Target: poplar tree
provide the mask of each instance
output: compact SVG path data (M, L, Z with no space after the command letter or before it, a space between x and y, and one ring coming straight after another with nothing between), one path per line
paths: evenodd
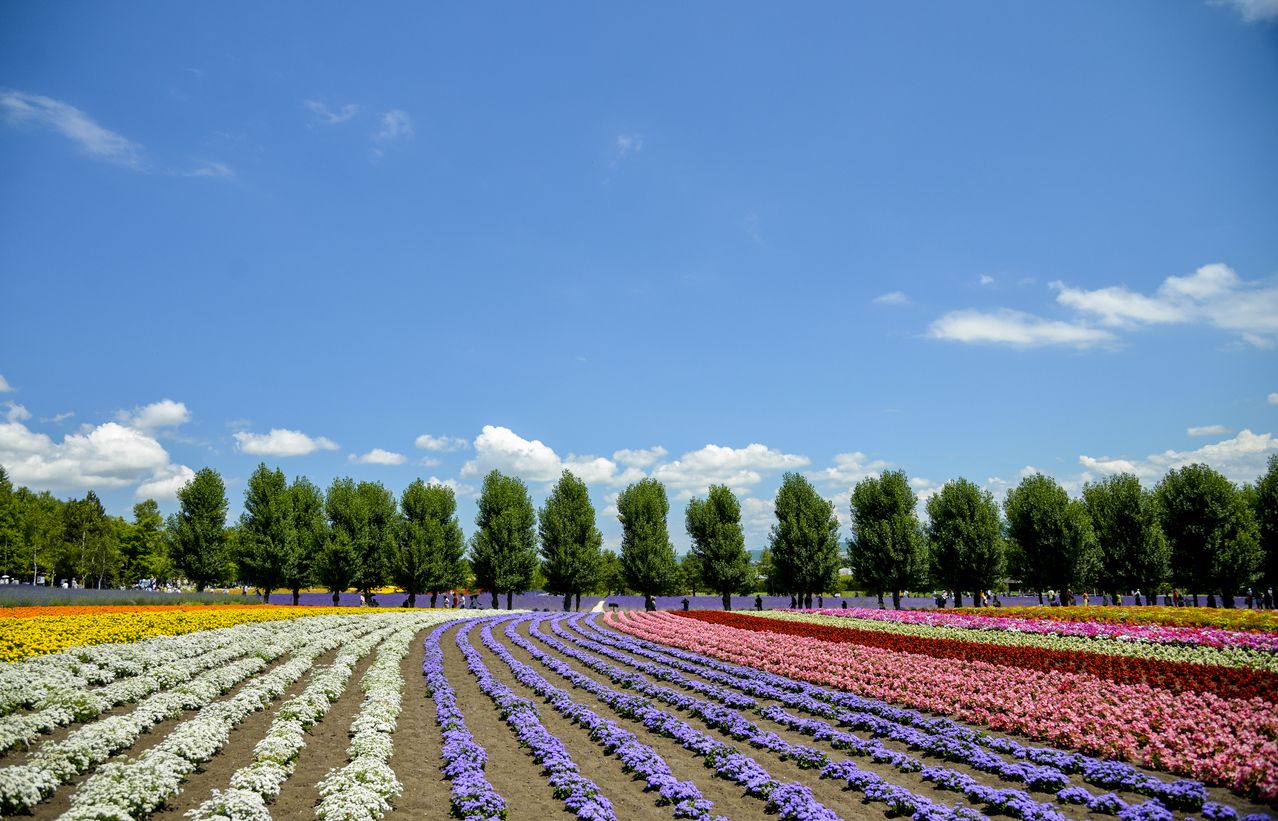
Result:
M1258 528L1258 537L1261 550L1260 581L1264 588L1278 587L1278 455L1269 457L1267 472L1258 479L1252 498L1254 513Z
M1155 490L1161 526L1170 544L1173 581L1191 593L1197 606L1199 592L1221 593L1226 607L1234 607L1233 595L1242 586L1251 583L1261 562L1261 550L1253 512L1242 492L1223 475L1204 464L1193 464L1169 471Z
M206 467L196 473L192 479L177 492L179 511L168 519L171 538L171 557L175 566L196 586L197 591L203 591L210 583L220 580L226 572L226 528L227 502L223 480L216 470Z
M686 530L691 540L691 551L689 555L695 562L688 562L689 568L705 587L720 594L724 610L731 610L731 597L733 593L743 590L753 578L750 557L745 547L738 500L726 485L712 485L705 500L694 498L688 502L685 514Z
M928 500L926 508L929 520L926 529L933 578L954 592L955 607L961 606L963 591L979 591L996 585L1001 579L1004 567L1004 555L998 507L991 494L963 477L947 483Z
M1136 475L1126 473L1110 476L1096 483L1087 483L1082 490L1083 502L1092 524L1099 550L1097 580L1100 590L1110 595L1115 605L1124 591L1140 589L1152 597L1166 584L1170 573L1170 550L1160 526L1152 494L1144 489Z
M431 592L431 607L435 607L439 592L461 586L465 582L466 570L463 556L465 545L461 528L455 516L456 504L453 490L447 486L425 483L418 478L407 487L401 498L401 522L397 544L391 560L391 578L408 596L409 607L415 607L417 594Z
M585 483L569 471L565 470L538 514L538 530L542 560L542 572L546 581L546 592L564 596L563 607L565 611L573 607L572 598L576 597L576 609L580 609L580 595L597 585L601 561L602 534L596 525L596 514Z
M281 469L271 470L262 462L249 478L245 493L244 511L240 519L238 562L242 579L262 591L263 602L269 603L271 593L278 588L284 586L291 553L296 549L297 543L287 482Z
M648 478L629 485L617 499L618 517L623 530L621 562L626 585L645 597L645 606L652 606L652 596L665 595L676 591L679 579L679 569L668 533L667 519L669 508L665 487L659 480Z
M821 497L806 478L796 473L786 473L776 496L774 507L777 521L772 528L769 542L773 573L778 578L775 588L796 596L802 605L810 607L812 596L834 588L840 563L839 527L833 504Z
M916 498L904 471L886 471L880 477L869 477L856 484L851 495L851 519L853 535L848 544L849 566L855 579L866 587L877 591L881 608L883 604L883 590L891 590L894 609L900 609L900 592L920 584L928 571L926 545L916 511Z
M288 489L291 528L295 541L294 548L289 554L284 570L283 584L291 592L294 606L299 605L301 589L318 580L319 564L329 539L329 531L324 511L324 496L318 487L305 477L297 477ZM341 584L341 590L350 585L348 581Z
M471 562L477 586L491 591L493 609L498 609L498 594L506 593L507 610L512 609L513 593L527 591L537 566L536 537L536 514L526 486L521 479L504 475L494 469L485 477L480 495L476 520L477 529L471 539Z
M1008 539L1018 547L1022 554L1026 576L1023 581L1038 592L1051 587L1064 591L1078 589L1093 580L1099 563L1098 551L1090 518L1082 503L1070 499L1066 491L1052 478L1040 473L1023 478L1018 486L1010 490L1004 503Z

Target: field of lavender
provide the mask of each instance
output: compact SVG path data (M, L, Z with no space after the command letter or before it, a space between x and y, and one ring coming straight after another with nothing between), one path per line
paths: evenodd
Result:
M866 819L899 816L923 819L1224 819L1268 817L1278 797L1278 635L1272 630L876 610L592 613L373 610L313 615L36 655L0 667L0 813L40 818L347 819L413 818L512 819Z

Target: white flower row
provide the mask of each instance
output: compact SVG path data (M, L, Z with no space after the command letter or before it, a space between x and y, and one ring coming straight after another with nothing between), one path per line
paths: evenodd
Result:
M190 680L200 672L228 663L244 655L246 646L254 646L270 637L270 633L258 625L253 625L253 629L224 635L192 657L179 657L149 672L122 678L98 689L76 689L46 688L46 694L37 701L38 709L32 712L14 713L0 718L0 753L21 744L30 744L40 736L60 726L89 720L120 704L135 702L148 695Z
M390 800L402 793L402 787L389 764L393 748L392 734L395 730L400 711L404 680L401 670L401 662L408 652L409 642L422 628L436 624L445 619L422 620L387 639L360 682L365 695L360 712L351 724L352 741L348 747L348 763L343 769L330 771L318 786L322 799L316 810L316 818L328 821L378 821L391 809Z
M234 642L244 633L266 635L267 625L251 623L175 636L159 636L137 642L76 647L56 653L33 657L19 662L0 665L0 715L6 715L22 707L40 707L66 698L95 684L106 684L150 671L162 670L185 659L195 658Z
M25 763L0 768L0 812L28 811L66 781L106 760L118 751L132 746L141 735L160 722L178 716L184 711L203 707L240 682L264 669L269 661L314 642L322 646L335 646L350 636L370 631L378 626L374 620L352 619L341 629L321 630L317 636L318 620L305 618L278 625L266 645L242 646L251 656L215 669L179 686L146 698L130 713L112 716L85 726L58 742L46 743L36 750Z
M305 745L305 730L322 718L343 692L358 660L371 651L381 635L366 636L347 645L332 665L317 670L305 690L282 705L263 739L255 746L253 762L233 773L228 790L214 790L212 798L185 814L196 821L270 821L271 815L265 804L278 796L283 784L295 769L297 757Z
M193 718L180 724L159 744L131 761L103 765L72 796L70 809L60 817L69 821L82 821L145 817L181 791L181 782L200 764L215 755L228 740L232 729L247 716L275 700L310 668L318 655L350 641L330 634L300 649L292 659L267 674L249 681L232 698L207 705ZM385 623L386 619L352 619L378 629L372 634L381 637L395 631L398 625Z

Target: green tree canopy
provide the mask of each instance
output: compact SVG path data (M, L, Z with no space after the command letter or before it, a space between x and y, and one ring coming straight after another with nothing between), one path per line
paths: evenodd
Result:
M317 581L318 565L329 541L329 532L324 510L324 496L318 487L305 477L298 477L288 486L289 508L291 520L290 528L294 539L293 549L288 552L283 571L283 586L292 592L293 606L299 605L301 589ZM344 590L349 584L348 578L340 587Z
M249 478L245 493L244 510L240 519L237 559L241 579L254 587L261 589L264 602L269 602L271 593L286 584L286 577L292 554L297 548L297 539L291 507L292 500L284 473L279 469L271 470L262 462Z
M391 577L395 584L408 593L409 606L416 606L416 595L430 591L432 608L436 605L438 593L464 585L467 573L464 558L465 545L462 530L455 515L456 509L455 495L451 488L438 484L427 484L418 478L407 487L401 498L401 524L397 546L391 560Z
M576 607L580 610L580 595L596 586L601 560L602 535L596 524L596 515L585 483L565 469L539 513L538 524L542 562L541 570L545 578L547 592L564 596L563 609L568 610L572 605L572 597L576 596Z
M124 572L126 581L135 581L144 576L151 576L157 579L166 579L169 572L166 540L163 531L164 521L157 502L153 499L147 499L132 506L133 522L125 529L121 547L124 560Z
M1125 473L1111 476L1095 483L1087 483L1083 490L1083 503L1090 518L1099 548L1097 579L1100 589L1116 598L1127 590L1140 589L1153 596L1166 584L1170 574L1170 550L1159 523L1153 495L1143 488L1135 474Z
M928 500L926 507L929 519L926 529L933 579L955 593L955 606L961 606L963 591L978 591L993 587L1001 581L1004 565L1004 555L998 507L991 494L963 477L947 483Z
M1261 551L1253 513L1243 493L1223 475L1204 464L1192 464L1169 472L1154 490L1161 526L1170 544L1173 581L1183 587L1196 598L1200 592L1222 593L1225 607L1234 607L1233 595L1239 588L1252 582L1259 567Z
M376 589L387 581L390 556L396 542L397 508L395 496L379 482L356 482L346 477L336 478L329 489L325 502L325 511L334 534L341 534L339 542L348 545L354 557L349 584L362 592L371 604Z
M536 515L528 490L522 480L493 470L485 477L480 495L476 520L477 529L471 539L471 562L477 585L491 591L493 609L498 608L498 594L506 593L507 609L511 609L513 594L528 589L538 563L536 548Z
M1269 458L1266 473L1259 478L1252 498L1255 518L1258 526L1258 537L1261 549L1260 575L1262 583L1265 587L1278 587L1278 454Z
M928 573L926 545L916 511L916 498L904 471L885 471L879 477L869 477L857 483L851 494L852 537L848 544L849 566L856 581L877 592L882 607L884 590L891 591L894 609L900 609L900 592L922 583Z
M228 557L225 553L227 502L223 480L216 470L206 467L198 471L191 480L178 491L179 511L169 519L171 557L175 565L200 591L224 577Z
M691 556L697 560L695 569L700 580L706 587L720 594L724 610L731 610L731 594L744 590L751 584L753 575L749 554L745 548L740 505L732 491L725 485L711 485L706 499L693 498L687 505L685 516L686 529L691 541Z
M786 473L775 499L776 524L772 527L769 542L773 573L776 577L776 584L769 587L801 597L807 605L813 596L835 588L840 561L839 527L833 504L819 495L807 479L796 473Z
M617 503L618 515L623 530L621 559L626 585L650 600L652 596L669 594L677 590L679 581L678 565L667 529L668 502L664 486L659 480L648 478L631 484L619 495Z
M1069 494L1052 478L1039 472L1024 478L1018 486L1009 491L1004 504L1008 537L1021 551L1025 577L1021 581L1039 593L1041 599L1043 589L1056 588L1063 592L1079 589L1093 582L1099 558L1090 518L1081 503L1070 499Z

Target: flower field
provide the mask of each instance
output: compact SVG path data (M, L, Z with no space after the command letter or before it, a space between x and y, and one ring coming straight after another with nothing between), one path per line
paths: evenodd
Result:
M473 613L439 610L319 612L302 608L295 619L210 622L204 630L175 620L168 635L155 623L136 641L129 630L0 665L0 812L6 817L89 819L534 819L870 819L899 816L927 819L1233 819L1266 817L1278 795L1278 722L1272 661L1265 646L1204 634L1200 643L1114 635L1037 632L969 622L977 616L873 611L738 613ZM44 618L148 620L150 611L115 613L37 614L0 622L0 630ZM288 608L234 608L234 613Z

